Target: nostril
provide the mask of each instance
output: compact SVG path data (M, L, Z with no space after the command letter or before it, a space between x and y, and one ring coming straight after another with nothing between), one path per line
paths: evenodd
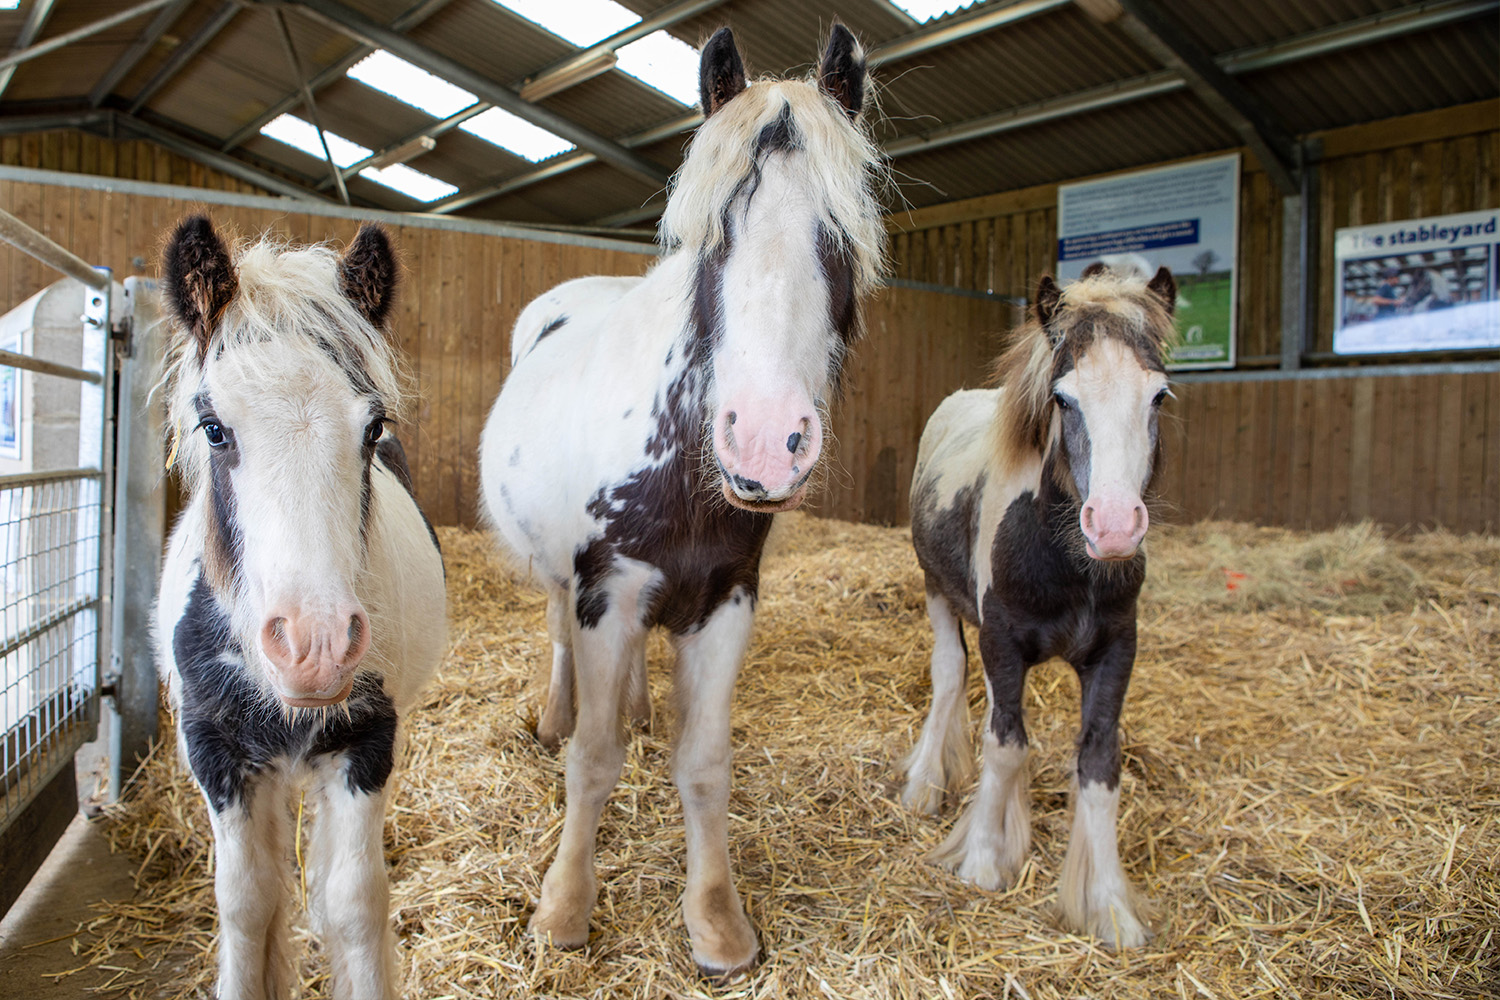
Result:
M357 647L361 640L364 626L360 616L356 615L350 617L347 633L348 641L351 647Z
M730 426L734 425L737 419L737 415L735 411L729 411L727 415L727 421Z
M1082 512L1082 521L1085 531L1091 534L1095 532L1094 523L1094 511L1092 507L1085 506Z
M795 455L801 443L803 436L800 432L794 432L789 437L787 441L787 450Z

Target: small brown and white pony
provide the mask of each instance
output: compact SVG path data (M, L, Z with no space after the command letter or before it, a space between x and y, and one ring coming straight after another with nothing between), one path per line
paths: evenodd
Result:
M387 427L405 410L404 378L386 331L398 269L385 231L367 223L342 255L325 245L291 248L266 239L231 250L205 216L184 219L164 248L163 293L174 320L164 384L176 467L187 485L187 504L172 533L162 571L155 621L159 664L175 712L180 749L206 801L214 836L214 879L219 921L219 998L286 998L294 981L288 931L294 805L304 796L311 813L305 844L313 909L332 968L330 994L337 1000L395 1000L398 987L382 831L400 727L447 646L442 554L414 498L402 447Z
M1119 862L1116 829L1121 758L1117 725L1136 653L1136 602L1144 577L1145 500L1159 461L1158 410L1169 393L1163 354L1173 335L1174 279L1164 267L1148 283L1093 264L1077 282L1060 289L1048 276L1040 282L1035 319L1021 328L997 367L1001 389L959 391L942 402L924 429L911 492L913 542L926 579L928 611L935 635L931 666L934 701L918 742L906 762L905 805L932 814L972 767L966 695L967 651L960 618L976 625L990 706L983 734L983 769L972 803L933 858L984 889L1011 884L1029 852L1030 824L1022 696L1028 668L1057 655L1071 662L1082 685L1082 721L1076 765L1073 826L1058 899L1067 925L1118 947L1139 946L1150 936Z

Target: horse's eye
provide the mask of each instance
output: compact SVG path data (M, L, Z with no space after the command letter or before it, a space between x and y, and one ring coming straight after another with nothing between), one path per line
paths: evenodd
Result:
M367 447L374 447L383 435L384 423L384 419L378 419L371 422L366 429L364 437L364 442Z
M1171 396L1170 390L1164 386L1156 395L1152 401L1153 407L1159 407L1163 405L1166 399Z
M223 428L217 422L207 421L202 424L207 440L212 447L217 448L225 446L228 440Z
M1061 393L1054 393L1053 398L1059 409L1066 410L1070 408L1069 400Z

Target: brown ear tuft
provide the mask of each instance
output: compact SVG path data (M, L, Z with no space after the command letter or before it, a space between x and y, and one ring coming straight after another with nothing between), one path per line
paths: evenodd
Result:
M1102 261L1095 261L1086 266L1081 273L1079 280L1086 280L1105 273L1109 270L1108 266Z
M1039 281L1035 304L1037 321L1045 327L1049 325L1059 304L1061 292L1058 286L1050 274L1044 274Z
M1148 284L1148 289L1160 299L1169 317L1174 313L1177 294L1177 285L1171 271L1166 267L1162 265Z
M162 264L164 293L172 311L187 333L194 337L200 362L206 357L208 346L224 313L237 291L237 278L229 251L206 215L195 215L182 220L168 241Z
M378 328L383 327L393 305L398 278L398 269L394 250L386 230L379 224L367 222L362 224L357 234L346 250L340 264L340 278L343 293L369 322Z
M727 26L716 31L703 48L700 60L700 91L701 109L705 118L710 117L747 87L746 72L732 32Z
M841 23L835 22L820 66L819 77L820 87L842 105L851 120L859 115L863 105L866 83L866 59L862 48L850 30Z

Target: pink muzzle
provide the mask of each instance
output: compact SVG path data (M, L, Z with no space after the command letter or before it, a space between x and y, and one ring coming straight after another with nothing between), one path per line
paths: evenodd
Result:
M809 401L743 401L722 407L715 420L714 450L723 478L723 492L730 504L757 511L789 510L799 505L805 497L809 478L820 457L822 438L820 419Z
M340 703L350 695L356 669L370 646L370 624L365 611L356 601L346 602L334 613L304 614L300 608L286 607L273 610L268 614L260 633L260 645L271 669L271 677L278 694L286 704L295 707L323 707Z
M1103 561L1125 560L1133 557L1144 538L1149 524L1149 515L1140 497L1101 497L1091 496L1081 509L1080 526L1086 542L1088 554L1095 559Z

